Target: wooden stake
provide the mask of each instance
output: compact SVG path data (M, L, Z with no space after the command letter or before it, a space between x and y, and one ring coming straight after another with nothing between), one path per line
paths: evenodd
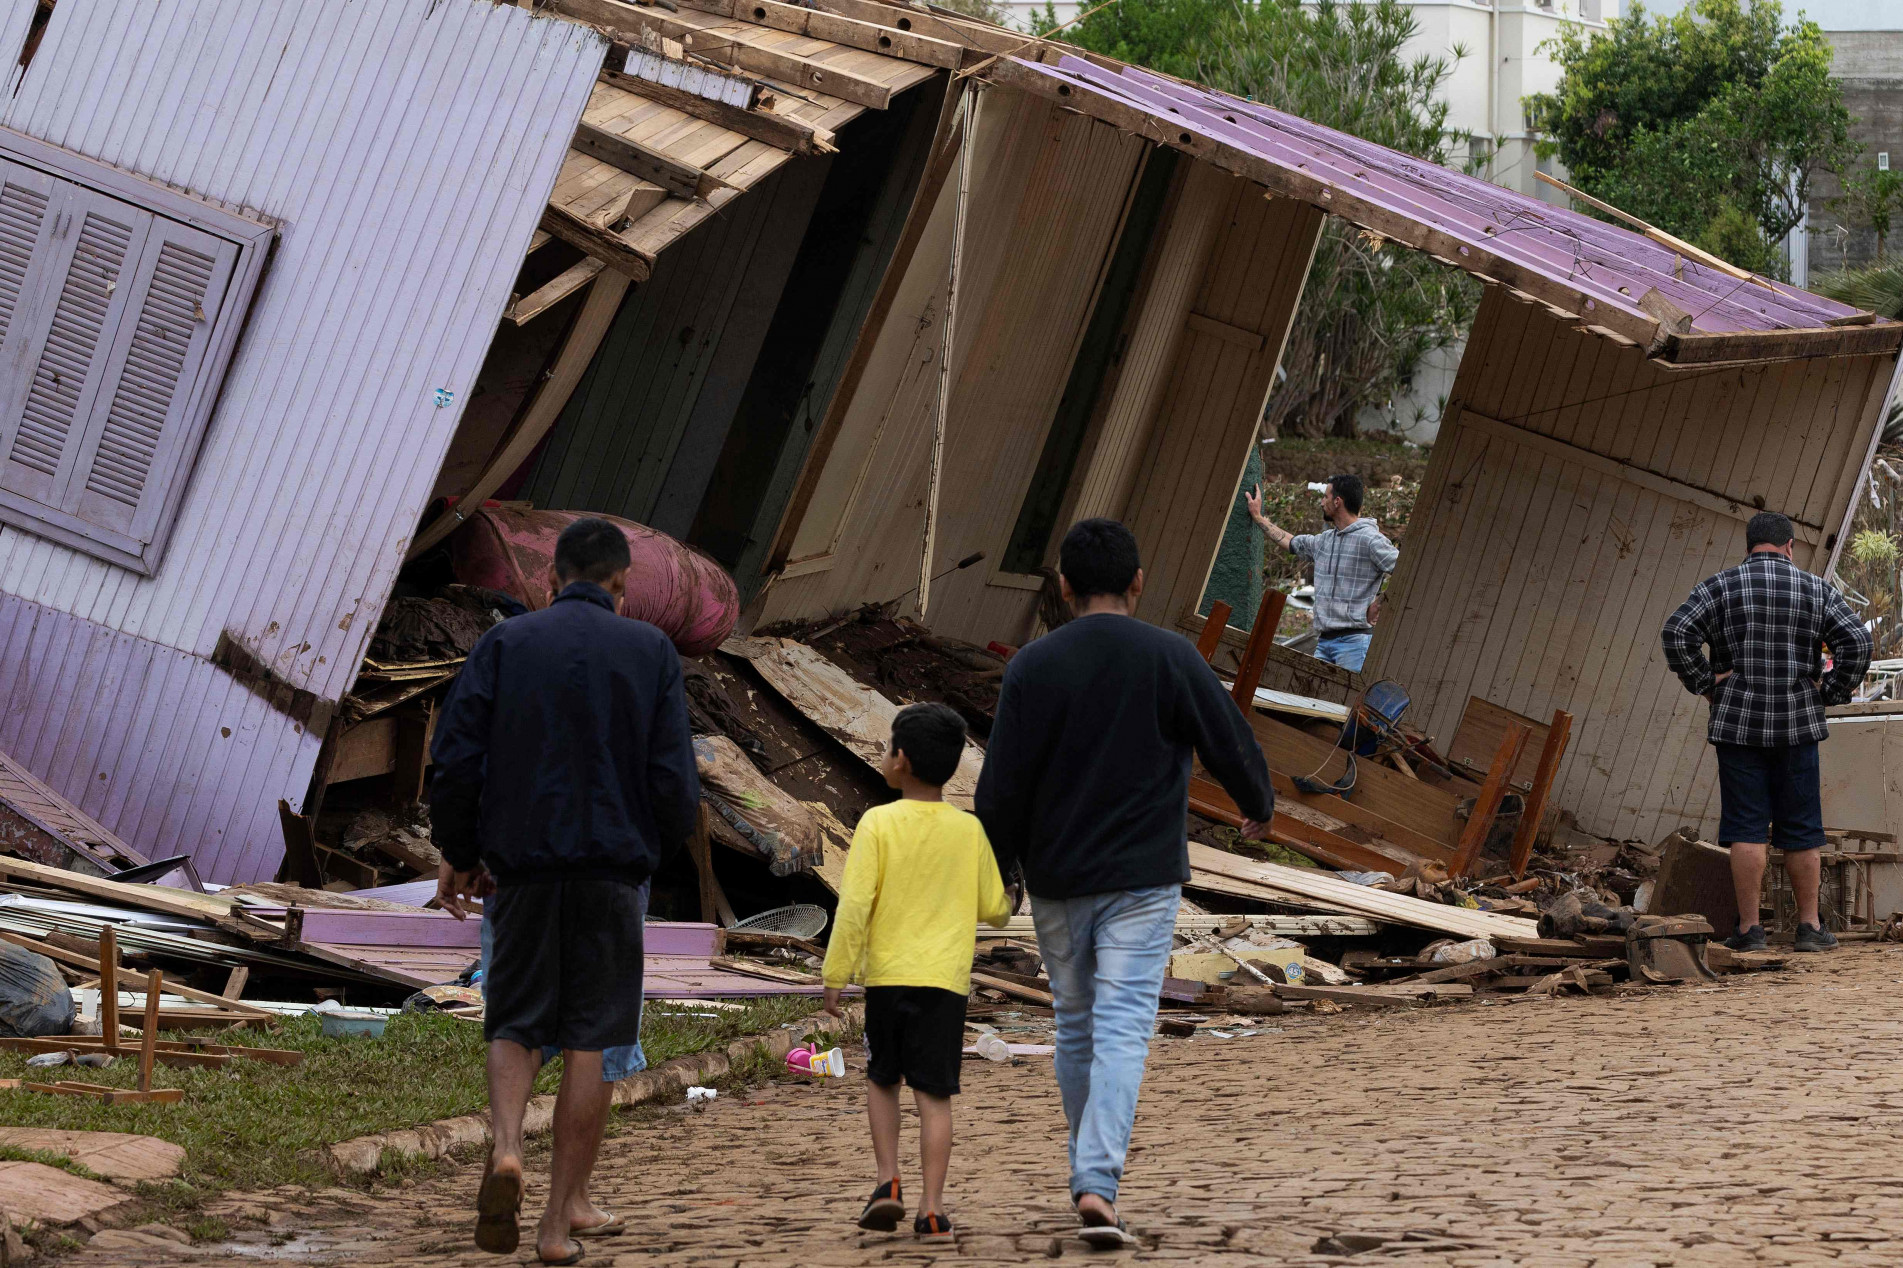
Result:
M1272 588L1265 591L1240 664L1233 688L1234 699L1246 717L1252 717L1255 694L1288 597L1286 592Z
M948 273L941 344L937 399L926 503L917 600L919 614L922 621L929 603L945 436L947 427L954 340L954 318L968 200L971 157L974 147L977 85L968 83L963 90L961 131L965 141L960 150L960 169Z
M162 972L154 968L147 974L144 1019L141 1037L139 1063L139 1091L146 1094L151 1091L151 1079L156 1053L160 998L162 983Z
M110 924L104 924L99 939L99 963L101 1002L100 1013L101 1033L108 1051L117 1052L119 1037L116 929Z
M222 999L235 1002L240 1000L244 989L248 981L249 967L240 965L231 969L227 981L221 994Z
M1453 877L1468 877L1479 858L1509 781L1531 732L1523 723L1513 722L1503 737L1461 836L1456 856L1449 870Z
M1509 870L1516 879L1524 876L1545 812L1556 770L1568 744L1573 715L1563 710L1555 710L1523 815L1512 845Z
M1219 600L1213 603L1204 627L1197 641L1197 650L1206 662L1210 662L1219 645L1229 617L1232 612L1231 605Z

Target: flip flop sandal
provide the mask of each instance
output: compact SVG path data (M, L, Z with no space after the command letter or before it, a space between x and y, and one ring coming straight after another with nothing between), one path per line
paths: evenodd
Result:
M487 1172L481 1184L477 1199L478 1218L475 1233L475 1242L478 1248L491 1254L512 1254L518 1249L520 1238L518 1219L523 1187L521 1176Z
M1138 1240L1128 1232L1124 1223L1120 1217L1115 1224L1086 1224L1080 1228L1077 1235L1093 1250L1114 1250L1134 1248L1139 1245Z
M578 1238L612 1237L621 1235L626 1232L629 1226L624 1218L618 1214L610 1213L608 1220L601 1224L580 1228L571 1227L571 1236Z
M568 1244L573 1246L573 1251L561 1258L552 1259L541 1257L538 1251L537 1261L541 1264L560 1267L577 1264L585 1257L585 1247L581 1242L571 1238Z
M904 1204L900 1196L899 1181L882 1182L873 1192L858 1221L858 1227L869 1231L890 1232L896 1229L905 1212Z

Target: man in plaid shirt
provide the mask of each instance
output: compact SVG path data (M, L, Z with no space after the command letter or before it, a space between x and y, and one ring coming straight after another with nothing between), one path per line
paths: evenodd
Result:
M1662 636L1667 663L1689 691L1711 702L1708 738L1718 753L1721 798L1720 843L1729 847L1739 916L1737 934L1726 941L1735 950L1762 950L1766 933L1756 919L1768 846L1780 848L1798 905L1797 951L1825 951L1838 945L1818 917L1819 849L1824 843L1817 743L1827 738L1824 707L1847 702L1871 662L1872 640L1840 594L1822 579L1797 568L1792 559L1793 524L1782 514L1761 511L1747 523L1747 560L1702 582L1666 622ZM1821 652L1827 645L1834 662L1826 675Z

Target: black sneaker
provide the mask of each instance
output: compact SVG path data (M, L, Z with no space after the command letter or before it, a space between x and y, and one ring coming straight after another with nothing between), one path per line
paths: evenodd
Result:
M1764 929L1761 924L1755 924L1748 929L1741 929L1734 935L1724 940L1724 946L1732 950L1750 952L1763 951L1768 948L1768 940Z
M874 1190L858 1221L858 1227L869 1231L890 1232L895 1230L903 1216L905 1207L901 1199L899 1181L895 1179L881 1184Z
M919 1215L914 1222L914 1233L920 1240L936 1242L950 1242L955 1240L953 1223L942 1213L933 1212Z
M1799 952L1822 952L1836 949L1839 944L1833 933L1821 927L1799 924L1795 937L1795 950Z

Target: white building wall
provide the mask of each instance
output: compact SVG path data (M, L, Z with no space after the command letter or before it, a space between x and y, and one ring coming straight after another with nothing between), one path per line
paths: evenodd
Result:
M585 27L480 0L59 0L36 53L0 109L3 126L279 224L279 239L228 375L160 571L146 578L11 528L0 530L0 740L52 785L144 851L192 851L210 879L251 880L276 868L278 798L301 804L321 739L207 661L226 633L289 685L333 702L349 687L507 299L606 49L602 37ZM35 0L3 0L0 65L14 66Z

